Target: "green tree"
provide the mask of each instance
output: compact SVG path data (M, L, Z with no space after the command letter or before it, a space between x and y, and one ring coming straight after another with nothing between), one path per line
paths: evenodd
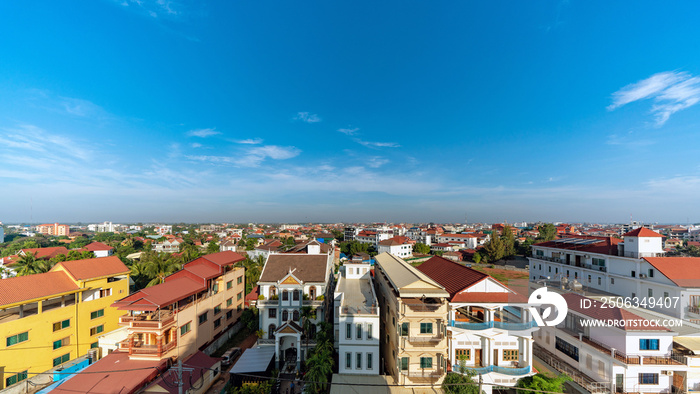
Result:
M303 333L306 339L306 348L308 353L309 345L309 341L311 334L311 328L313 325L312 320L316 319L316 310L310 306L303 306L301 310L301 314L302 324ZM301 361L304 362L304 360Z
M508 226L505 226L500 238L503 245L504 253L504 257L509 257L514 256L516 251L515 248L515 238L512 231L512 227Z
M154 253L147 257L146 264L146 272L151 279L146 288L157 284L163 283L165 277L179 270L179 264L163 254L159 253ZM143 262L143 255L142 260Z
M535 241L531 238L527 238L526 240L521 243L516 244L517 253L524 256L531 256L532 254L532 249L531 247L534 242Z
M15 271L17 272L17 276L23 276L30 275L36 273L37 265L36 252L34 253L27 253L23 254L17 262L17 267L18 267Z
M473 255L472 259L474 262L478 264L479 263L482 261L482 255L478 252L477 252Z
M307 362L308 370L305 376L306 383L309 387L311 393L318 393L325 391L329 378L333 371L334 360L332 352L326 348L318 349L309 357Z
M550 392L563 393L563 386L565 382L573 380L568 375L564 374L557 375L556 377L550 377L541 373L523 378L517 381L516 387L526 389L535 390L535 392ZM529 394L533 391L517 390L517 394Z
M501 239L495 231L491 235L490 239L484 246L482 250L483 253L486 258L487 262L494 262L499 260L503 258L505 254L505 247Z
M541 225L537 228L539 233L538 237L536 239L537 242L545 242L553 240L556 237L557 233L556 227L551 223L548 223Z
M465 371L465 373L448 373L442 383L442 388L446 394L478 394L478 385L473 380L474 372Z
M218 243L213 240L209 242L207 246L207 254L210 254L219 252L219 247Z
M430 246L426 244L422 243L415 243L413 247L413 252L419 254L429 254L430 252Z

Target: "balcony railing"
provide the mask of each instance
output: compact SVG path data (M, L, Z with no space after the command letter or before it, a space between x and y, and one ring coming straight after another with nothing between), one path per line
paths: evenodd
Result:
M147 356L162 357L168 352L174 349L177 345L177 338L168 343L159 345L149 344L145 344L141 341L134 340L132 337L118 343L118 349L128 351L129 355Z
M119 318L119 323L123 325L127 325L131 328L159 329L161 330L173 325L175 321L175 315L171 312L158 312L156 313L143 314L135 316L123 316Z
M700 306L688 306L688 312L691 313L700 314Z
M499 321L477 322L465 322L450 320L450 326L470 330L483 330L491 328L495 328L514 331L523 330L527 330L536 327L536 321L522 322L503 322Z
M533 320L528 322L506 322L494 321L493 323L494 327L499 329L515 331L522 330L527 330L532 328L537 327L537 323Z
M628 365L686 365L687 361L685 357L681 355L672 352L670 355L656 356L634 355L628 355L618 350L614 350L614 358ZM609 345L606 345L586 337L582 337L582 343L583 342L593 347L597 350L608 355L612 355L612 350Z
M466 371L472 372L476 374L484 374L492 372L515 376L525 375L531 373L531 366L529 366L518 368L504 367L500 366L490 365L490 366L474 368L476 367L465 367ZM458 365L453 365L453 371L457 372L461 371L461 367Z
M436 378L444 374L442 367L434 370L430 369L418 370L405 370L401 371L402 374L408 376L412 378Z
M416 345L430 345L438 343L444 339L444 336L441 334L437 334L432 336L423 336L403 337L408 339L408 341Z
M413 312L426 313L424 312L431 313L436 312L442 308L446 304L438 303L408 303L404 302L404 313L408 311Z
M379 313L379 308L375 307L368 307L364 306L360 307L342 306L340 309L340 314L345 315L375 315Z

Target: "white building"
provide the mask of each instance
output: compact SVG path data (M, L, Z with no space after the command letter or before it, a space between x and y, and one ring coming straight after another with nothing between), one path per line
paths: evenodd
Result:
M378 253L388 253L403 259L412 257L414 241L407 237L401 236L397 236L378 242Z
M478 237L471 234L458 234L444 233L437 236L437 243L448 243L455 242L464 243L464 246L469 249L476 249L478 242Z
M379 308L373 286L370 271L370 265L365 263L349 263L344 266L344 271L340 274L334 295L334 304L336 312L334 320L336 346L339 356L339 374L379 375L380 354L379 347L380 337Z
M269 255L265 264L258 282L260 295L258 302L260 328L265 332L264 337L258 341L258 345L275 345L275 356L280 368L299 368L301 360L307 355L306 343L314 347L315 324L323 320L327 306L331 301L333 282L333 254L274 253ZM311 307L315 312L315 318L310 319L313 324L309 340L303 339L303 329L302 312L304 307Z
M565 321L556 327L541 327L535 338L536 344L544 350L538 350L538 356L545 359L550 355L554 355L559 361L560 369L563 363L573 370L590 378L591 383L586 388L593 392L658 393L670 393L676 391L672 388L674 374L683 374L688 370L687 359L673 352L673 340L675 333L667 328L655 325L649 320L626 310L607 305L574 293L568 293L563 295L567 302L569 310ZM610 321L624 321L624 328L607 325L595 326L596 322L607 322Z
M691 321L700 322L700 258L680 257L663 257L662 236L642 226L623 235L623 241L610 237L574 236L569 235L565 238L533 245L533 256L529 257L531 281L546 280L564 284L575 280L581 284L584 290L603 292L639 300L652 298L664 301L643 305L647 308L673 317Z

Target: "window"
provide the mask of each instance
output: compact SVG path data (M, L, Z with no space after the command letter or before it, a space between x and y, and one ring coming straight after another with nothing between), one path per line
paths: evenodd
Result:
M53 330L54 332L62 329L70 327L70 319L69 319L54 323L53 324Z
M400 336L408 336L409 332L409 323L407 322L403 322L405 323L401 323L400 330Z
M409 362L409 358L407 357L402 357L401 360L400 365L400 369L403 370L408 370Z
M431 323L420 323L420 333L423 334L432 334L433 332L433 324Z
M372 339L372 334L373 326L370 322L367 326L367 339Z
M239 276L237 279L237 284L242 284L243 282L243 276Z
M226 300L226 306L229 307L232 305L232 298L230 298Z
M282 320L285 322L289 320L289 314L287 310L283 310L282 315Z
M600 277L597 278L598 285L602 285L602 278Z
M642 350L659 350L659 339L640 339L639 342L639 349Z
M104 316L104 309L102 309L95 311L91 312L91 319L95 319Z
M69 353L53 359L53 365L54 367L69 361L70 359L70 353Z
M578 348L563 340L558 337L556 337L555 341L555 345L556 349L560 351L576 361L579 361L579 355Z
M361 369L362 367L362 353L358 353L360 352L356 353L356 369Z
M299 292L300 294L299 290L293 290L293 300L295 301L299 301L300 297Z
M218 283L214 283L212 287L212 292L214 293L218 293L219 287Z
M300 317L299 311L298 310L294 310L292 315L294 316L292 318L294 322L299 321Z
M228 311L226 314L226 319L228 320L232 318L233 316L233 311Z
M351 353L347 352L345 353L346 359L346 369L351 369L352 365Z
M233 282L232 280L227 282L226 281L226 286L227 290L232 288L233 286Z
M590 275L588 275L588 281L590 284L592 280L592 276Z
M91 349L98 348L99 346L99 342L95 342L91 344L90 347Z
M653 297L653 291L650 287L648 290L648 297L651 298Z
M221 313L222 308L220 303L214 307L214 315L216 315L220 313Z
M180 327L180 335L182 336L187 333L191 331L191 321L190 321Z
M657 385L659 382L659 375L654 373L640 373L638 376L638 380L639 384L646 384Z
M101 289L100 292L100 298L101 298L113 295L112 294L112 289L110 288L106 288L108 289Z
M371 369L373 368L372 363L373 359L372 358L373 354L371 353L367 353L367 356L366 369Z
M668 299L669 298L669 294L668 292L664 292L664 300Z
M346 323L346 339L351 339L352 335L351 334L351 323Z
M539 265L539 269L541 272L542 268L542 266L540 263Z
M282 300L284 301L288 301L289 299L289 295L287 290L283 290L282 295Z
M636 272L635 271L631 271L631 277L635 277L636 276Z
M6 378L6 387L12 385L16 383L24 380L27 379L28 373L27 369L24 371L10 377Z
M536 250L536 256L544 256L544 254L543 250Z
M592 258L592 265L602 267L606 266L605 265L605 259L597 258Z
M90 335L93 336L97 334L102 333L104 330L104 325L100 325L92 328L90 328Z
M67 337L53 342L53 350L55 350L65 346L68 346L69 344L69 337Z
M395 328L396 326L396 321L395 316L392 316L392 324Z
M506 361L517 361L518 359L518 350L503 350L503 360Z
M276 313L277 309L275 308L272 308L268 309L268 317L271 318L276 318Z
M471 350L469 349L456 349L455 351L456 359L459 360L461 360L463 356L464 358L464 360L470 360L471 356Z
M214 321L214 328L217 328L221 326L221 318L219 318Z
M362 325L361 323L357 323L356 326L356 339L362 339Z
M548 272L552 273L551 272L551 268L553 267L549 266L548 268Z
M20 333L6 338L6 346L11 346L28 340L28 331L26 332Z
M650 268L648 271L648 277L652 278L653 276L654 278L654 270Z
M610 279L610 283L614 285L615 283L614 278L611 277Z
M208 312L202 313L204 314L199 315L198 320L199 325L203 324L204 323L208 320Z
M420 360L420 368L424 369L427 368L432 368L432 361L433 361L432 357L421 357Z

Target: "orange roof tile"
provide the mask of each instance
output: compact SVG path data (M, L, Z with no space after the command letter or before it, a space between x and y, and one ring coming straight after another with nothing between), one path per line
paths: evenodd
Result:
M665 276L679 286L684 287L700 287L700 257L648 257L644 259Z
M35 248L24 249L20 250L26 254L35 254L35 258L40 259L49 259L61 254L67 255L69 252L66 247L61 246L59 247Z
M623 237L662 237L664 236L656 232L645 227L641 227L624 234Z
M121 274L129 273L130 269L116 256L105 257L89 259L60 262L55 265L52 269L53 272L61 265L71 276L77 280L84 280Z
M206 290L206 286L188 277L182 276L151 287L148 287L130 295L111 305L122 310L131 310L144 311L153 310L170 305L178 301L186 298L201 291Z
M7 305L51 296L57 294L65 293L79 290L78 285L73 281L69 277L65 272L49 272L38 274L8 278L0 280L0 305Z
M237 262L245 260L245 257L237 253L230 251L224 251L206 255L201 257L200 257L220 266L235 264Z
M88 251L106 251L111 250L114 248L101 242L96 241L87 245L82 249L84 249Z

